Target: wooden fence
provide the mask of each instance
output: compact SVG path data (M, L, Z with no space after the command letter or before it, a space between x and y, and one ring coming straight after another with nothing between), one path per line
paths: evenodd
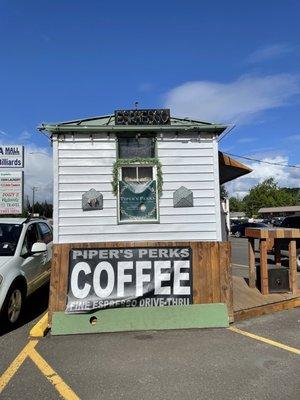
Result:
M51 274L49 311L50 321L53 313L57 311L64 311L66 306L68 285L69 254L71 249L106 248L114 248L151 247L155 248L164 247L191 247L192 251L193 291L193 304L218 303L226 303L231 322L233 319L233 298L231 261L231 246L229 242L169 242L165 241L161 242L148 241L146 242L126 242L92 243L54 244L53 249L52 267Z

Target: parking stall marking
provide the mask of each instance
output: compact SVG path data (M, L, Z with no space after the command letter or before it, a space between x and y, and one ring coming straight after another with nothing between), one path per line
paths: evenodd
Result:
M63 380L52 368L40 354L34 349L34 348L30 350L28 355L42 373L47 379L56 389L64 399L69 400L81 400L75 393Z
M241 330L235 327L229 327L227 329L233 332L253 339L267 344L284 350L291 352L295 354L300 355L300 349L285 345L285 344L260 336L251 333L246 331Z
M31 340L21 351L0 378L0 395L4 389L21 366L27 357L30 358L37 367L50 383L52 384L62 397L63 399L68 400L81 400L75 393L63 380L52 368L40 354L34 349L39 340Z
M31 350L37 345L38 341L36 340L32 340L25 346L14 360L0 378L0 394L20 367L21 366Z

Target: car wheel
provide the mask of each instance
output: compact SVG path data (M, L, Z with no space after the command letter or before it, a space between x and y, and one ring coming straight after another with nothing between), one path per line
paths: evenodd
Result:
M239 238L240 236L241 238L241 232L240 231L236 231L235 233L235 237Z
M9 290L5 300L1 315L1 319L3 318L4 324L11 327L16 326L20 320L21 315L22 315L24 299L24 293L21 287L17 284L13 284Z
M297 254L297 260L296 258L297 262L297 270L300 271L300 253Z

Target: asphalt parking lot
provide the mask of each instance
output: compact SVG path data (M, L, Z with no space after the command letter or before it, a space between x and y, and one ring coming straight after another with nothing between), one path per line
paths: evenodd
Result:
M29 341L28 337L30 328L46 308L47 288L31 301L24 325L12 332L7 332L0 337L0 398L7 399L90 399L228 399L300 399L299 371L300 367L300 308L290 310L242 322L229 329L216 329L132 332L123 333L67 336L47 336L37 341ZM243 273L247 258L246 247L242 238L233 243L233 254L234 274Z

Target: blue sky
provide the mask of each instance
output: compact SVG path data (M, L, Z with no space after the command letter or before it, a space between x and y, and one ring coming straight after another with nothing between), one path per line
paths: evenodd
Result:
M300 95L300 3L296 0L270 0L246 2L237 1L154 1L150 2L134 1L31 1L0 0L0 43L1 47L0 102L0 138L3 143L21 143L27 146L26 191L31 184L39 186L38 199L48 198L51 187L51 150L45 138L37 132L36 126L42 122L52 122L112 113L116 108L131 108L136 100L142 108L169 106L173 115L197 118L214 122L233 123L237 126L220 144L223 151L283 163L300 164L300 129L298 125ZM235 181L227 187L231 192L241 195L245 194L250 186L273 174L282 185L299 186L300 170L250 163L256 169L250 177Z

